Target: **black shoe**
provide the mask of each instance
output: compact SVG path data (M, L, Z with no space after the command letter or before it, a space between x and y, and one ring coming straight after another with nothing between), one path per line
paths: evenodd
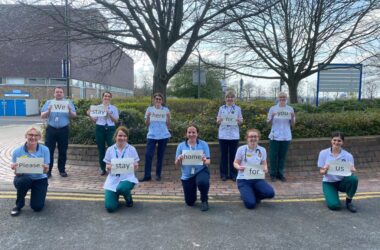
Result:
M347 203L346 206L349 211L353 213L356 213L357 212L357 208L351 203Z
M145 177L139 180L140 182L151 181L151 177Z
M11 211L11 216L17 216L21 213L21 209L17 207L14 207Z
M52 176L51 172L47 172L47 177L49 178L53 177Z
M233 182L236 182L236 177L233 177L231 178Z
M221 181L226 181L228 179L224 176L220 178L223 180Z
M129 196L130 197L126 199L126 206L129 207L133 207L133 201L132 196L133 195Z
M208 211L209 209L208 202L206 201L204 202L202 202L201 205L200 210L203 211Z
M283 182L286 182L288 180L284 177L286 176L280 176L278 179Z
M272 176L270 177L272 182L276 182L276 177Z
M161 176L156 176L155 180L157 181L161 181Z
M106 175L106 170L100 170L100 175L102 176Z
M61 172L60 175L62 177L68 177L68 174L65 172Z

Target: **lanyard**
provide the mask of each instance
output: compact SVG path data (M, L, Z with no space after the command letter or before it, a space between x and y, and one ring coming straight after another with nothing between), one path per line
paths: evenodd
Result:
M122 152L121 158L124 158L124 156L128 147L129 147L129 144L127 144L124 148ZM116 158L119 158L118 153L117 147L115 145L114 147Z
M234 114L235 112L235 105L230 106L230 109L229 106L225 105L224 106L225 110L226 109L228 114Z
M244 160L246 162L247 162L247 158L248 144L245 149ZM256 147L255 153L258 154L259 157L261 158L262 155L260 149L259 149Z

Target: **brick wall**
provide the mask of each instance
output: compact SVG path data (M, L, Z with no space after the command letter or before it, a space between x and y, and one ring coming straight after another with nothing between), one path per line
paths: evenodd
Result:
M285 170L286 174L289 179L303 177L321 179L317 167L317 161L318 155L321 150L330 146L330 138L315 138L310 139L294 139L289 147ZM360 171L361 175L366 175L380 170L380 136L364 136L360 137L348 137L345 141L344 148L353 154L355 161L355 165ZM96 146L74 145L70 145L68 152L68 164L79 165L84 165L98 167L98 156ZM174 164L175 153L177 145L169 143L165 154L163 171L162 176L171 176L178 178L180 170ZM211 163L210 170L213 175L219 175L219 147L218 143L209 143L211 154ZM144 169L145 153L145 145L134 145L138 152L140 159L140 163L139 176L141 176ZM260 145L265 147L269 151L269 141L261 141ZM152 172L155 172L155 158L153 162Z

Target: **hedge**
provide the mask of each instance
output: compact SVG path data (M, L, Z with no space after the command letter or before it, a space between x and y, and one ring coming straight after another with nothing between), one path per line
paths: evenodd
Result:
M349 100L347 101L339 101L322 104L318 109L310 105L302 104L291 105L295 108L297 121L296 125L293 129L293 138L300 138L323 137L329 136L332 131L339 130L344 132L349 136L372 135L380 134L380 101L376 100L360 102ZM216 100L174 99L168 99L167 105L171 111L172 117L170 130L172 135L170 142L178 142L183 140L186 126L190 123L196 123L200 128L200 137L207 141L217 141L218 128L216 124L216 118L219 106L223 104L223 100ZM144 114L146 109L150 104L150 98L124 98L113 101L120 111L120 124L127 126L130 130L129 142L132 144L145 143L147 131L144 120ZM267 125L266 118L269 108L273 105L273 101L254 101L252 102L236 102L242 109L244 122L241 126L241 139L243 140L246 130L250 128L256 128L260 130L262 134L262 138L266 139L270 131L270 126ZM95 144L94 125L85 114L90 105L100 103L99 99L97 100L80 100L75 102L78 112L78 117L72 120L70 124L70 143L81 144Z

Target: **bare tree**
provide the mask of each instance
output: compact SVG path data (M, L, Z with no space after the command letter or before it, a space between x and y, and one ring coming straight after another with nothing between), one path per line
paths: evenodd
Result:
M349 52L349 48L361 48L374 39L374 35L379 29L379 23L374 11L379 9L379 0L365 0L361 1L347 0L281 0L280 3L252 18L241 19L228 27L229 36L223 39L223 43L228 45L231 52L229 58L236 58L236 62L230 61L230 65L235 65L235 69L246 67L253 69L271 70L280 78L285 81L289 88L290 100L293 104L297 102L297 88L301 80L317 72L319 65L325 65L331 63L341 52ZM240 15L242 11L250 12L250 5L245 5L243 9L234 9L236 15ZM261 77L266 75L254 75L254 77ZM235 71L242 74L241 69Z
M162 0L95 0L80 8L85 9L97 9L104 17L105 21L99 18L93 19L94 25L89 27L88 20L75 21L70 19L69 25L71 30L78 32L88 38L94 38L115 44L124 49L144 51L154 66L153 85L153 92L163 92L166 96L166 88L169 81L182 67L201 40L218 30L240 19L244 15L251 16L259 13L272 5L274 1L267 1L261 0L251 1L251 12L233 15L233 9L244 4L247 0ZM87 25L82 25L83 21Z

